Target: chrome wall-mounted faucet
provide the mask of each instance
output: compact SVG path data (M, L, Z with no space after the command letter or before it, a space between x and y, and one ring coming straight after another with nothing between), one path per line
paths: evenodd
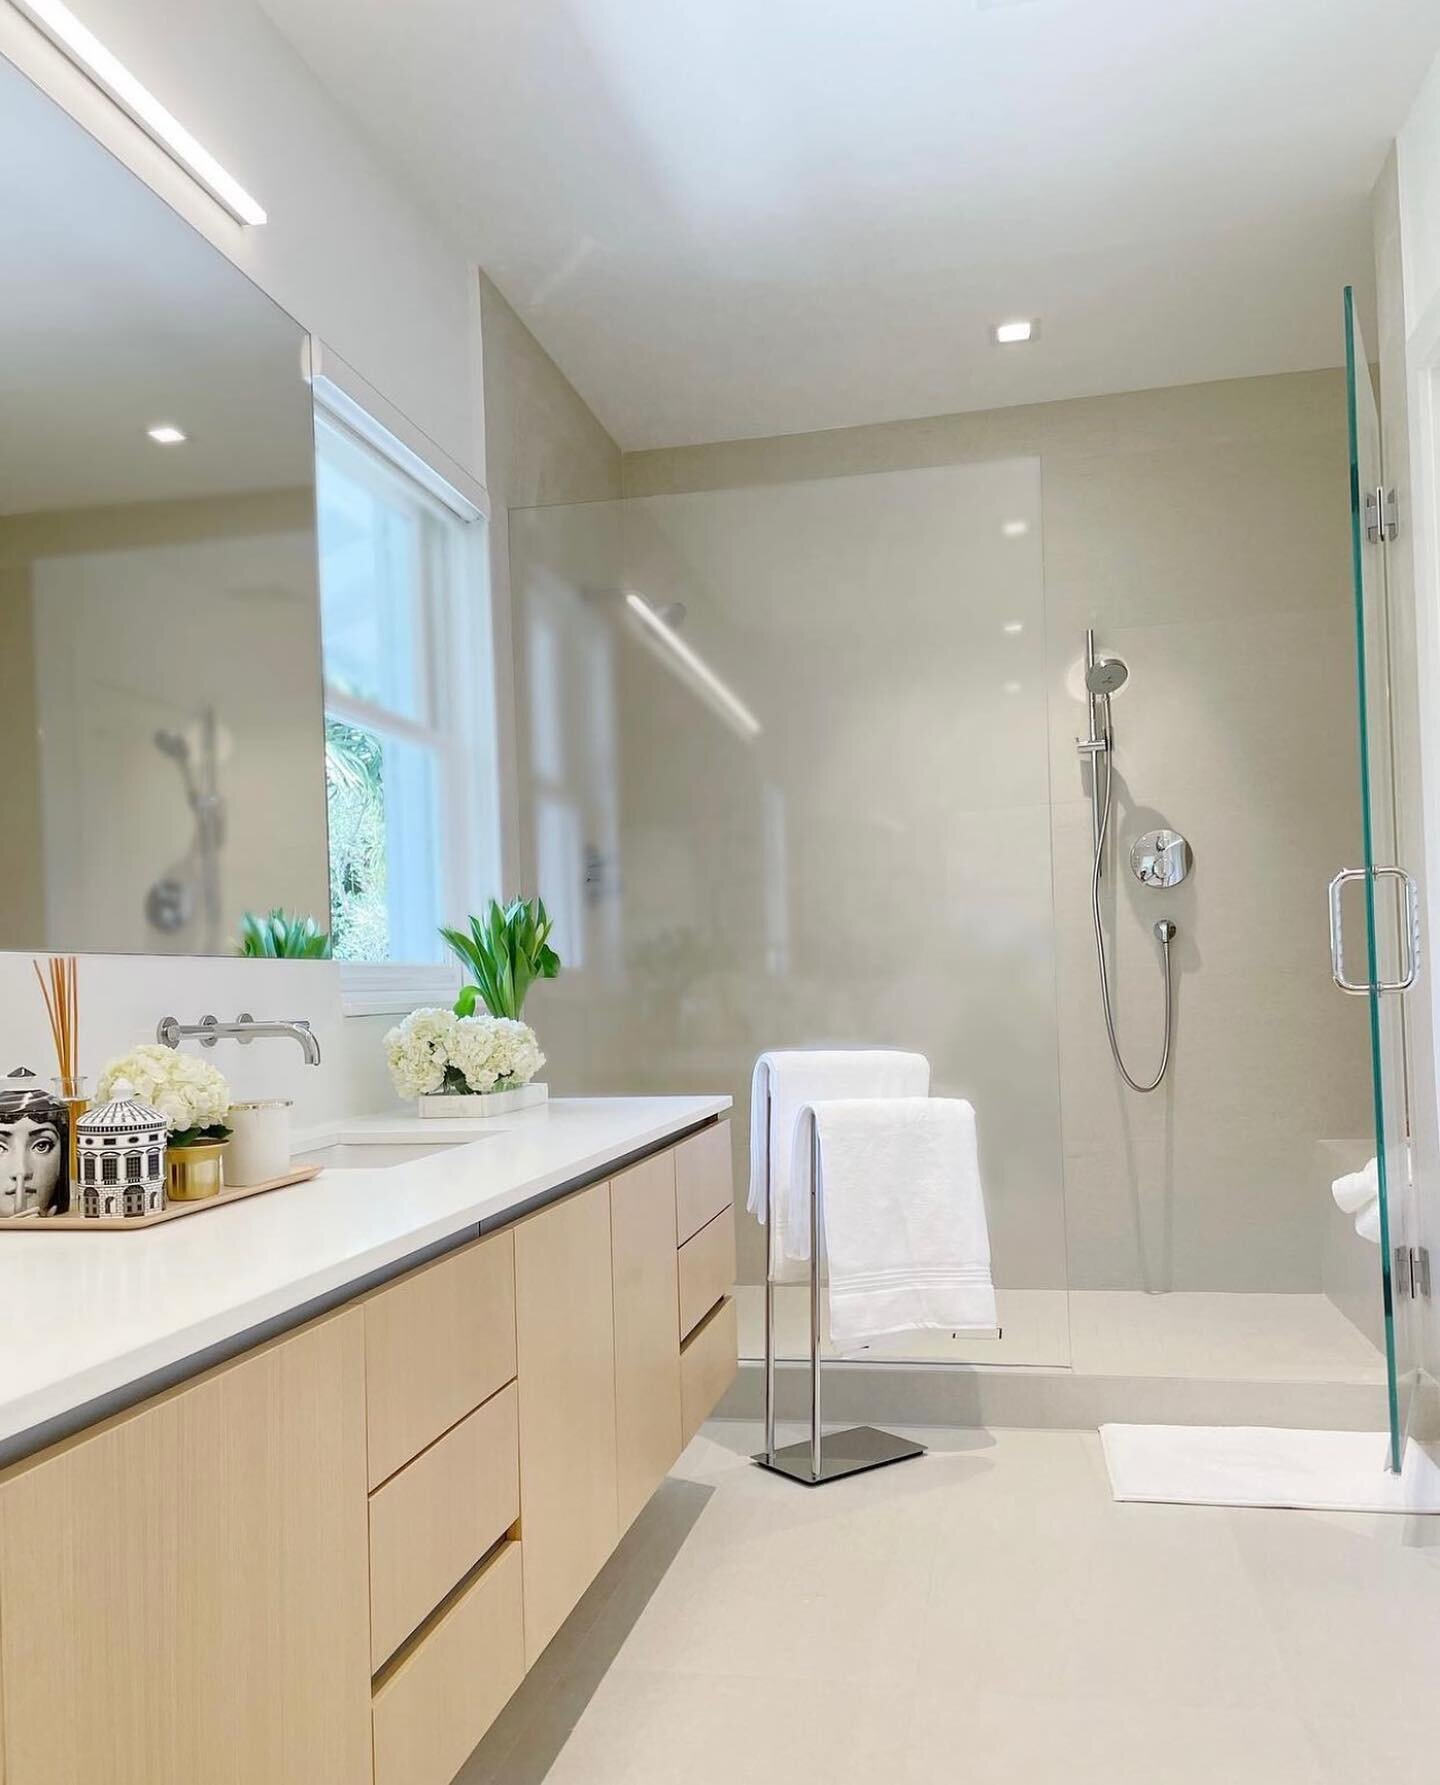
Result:
M321 1062L320 1044L308 1021L257 1020L249 1013L241 1013L233 1023L222 1023L214 1015L205 1015L197 1024L183 1025L175 1016L167 1016L157 1024L156 1035L157 1043L176 1049L184 1039L198 1039L204 1047L213 1047L220 1039L234 1039L246 1045L260 1038L281 1037L293 1039L300 1044L307 1065L316 1066Z

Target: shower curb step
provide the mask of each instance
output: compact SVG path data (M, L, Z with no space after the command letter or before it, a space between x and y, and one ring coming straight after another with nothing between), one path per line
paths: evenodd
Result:
M1384 1428L1387 1412L1384 1384L1084 1375L1059 1368L836 1361L823 1364L823 1413L827 1422L881 1422L917 1426L1095 1429L1106 1423L1250 1425L1361 1431ZM743 1360L736 1381L716 1411L716 1418L755 1420L763 1417L764 1373L759 1360ZM809 1414L809 1369L804 1363L782 1362L777 1365L777 1413L783 1421L805 1421Z

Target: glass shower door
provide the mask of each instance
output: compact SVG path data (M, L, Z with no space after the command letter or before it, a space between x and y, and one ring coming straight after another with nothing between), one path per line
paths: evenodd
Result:
M1366 998L1371 1058L1378 1198L1378 1230L1389 1411L1390 1467L1400 1469L1413 1369L1402 1298L1408 1299L1410 1255L1406 1229L1410 1177L1404 996L1419 970L1416 889L1399 864L1399 834L1385 548L1391 526L1383 474L1380 425L1370 369L1351 287L1345 290L1345 319L1363 865L1338 874L1331 888L1332 969L1340 989ZM1363 953L1347 965L1343 939L1343 893L1351 882L1360 888L1363 907Z

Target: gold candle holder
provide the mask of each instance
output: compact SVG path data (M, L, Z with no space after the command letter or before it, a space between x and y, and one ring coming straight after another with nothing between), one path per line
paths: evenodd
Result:
M189 1145L168 1147L166 1155L167 1201L198 1201L217 1196L222 1186L222 1160L225 1141L204 1141Z

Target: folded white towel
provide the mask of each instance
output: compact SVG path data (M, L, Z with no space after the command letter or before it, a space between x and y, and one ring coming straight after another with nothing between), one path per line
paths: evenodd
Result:
M784 1261L806 1262L809 1258L808 1203L808 1165L798 1196L792 1193L792 1154L796 1120L800 1108L820 1099L926 1097L930 1081L930 1065L923 1055L894 1050L832 1050L779 1050L764 1053L757 1059L752 1077L751 1170L746 1209L760 1221L764 1219L767 1134L766 1121L767 1070L774 1087L768 1138L772 1177L771 1189L772 1217L771 1256L777 1275L785 1275Z
M850 1099L815 1103L821 1158L821 1199L828 1256L831 1340L844 1351L897 1331L995 1328L997 1321L986 1216L978 1164L975 1113L968 1101L918 1096L894 1099ZM808 1123L802 1119L795 1132L791 1182L808 1191Z
M1356 1215L1354 1225L1357 1235L1368 1242L1378 1245L1381 1239L1380 1216L1380 1206L1378 1197Z
M1378 1161L1374 1157L1359 1171L1343 1175L1332 1182L1332 1194L1337 1205L1343 1212L1353 1215L1363 1211L1368 1204L1376 1200L1379 1194Z

